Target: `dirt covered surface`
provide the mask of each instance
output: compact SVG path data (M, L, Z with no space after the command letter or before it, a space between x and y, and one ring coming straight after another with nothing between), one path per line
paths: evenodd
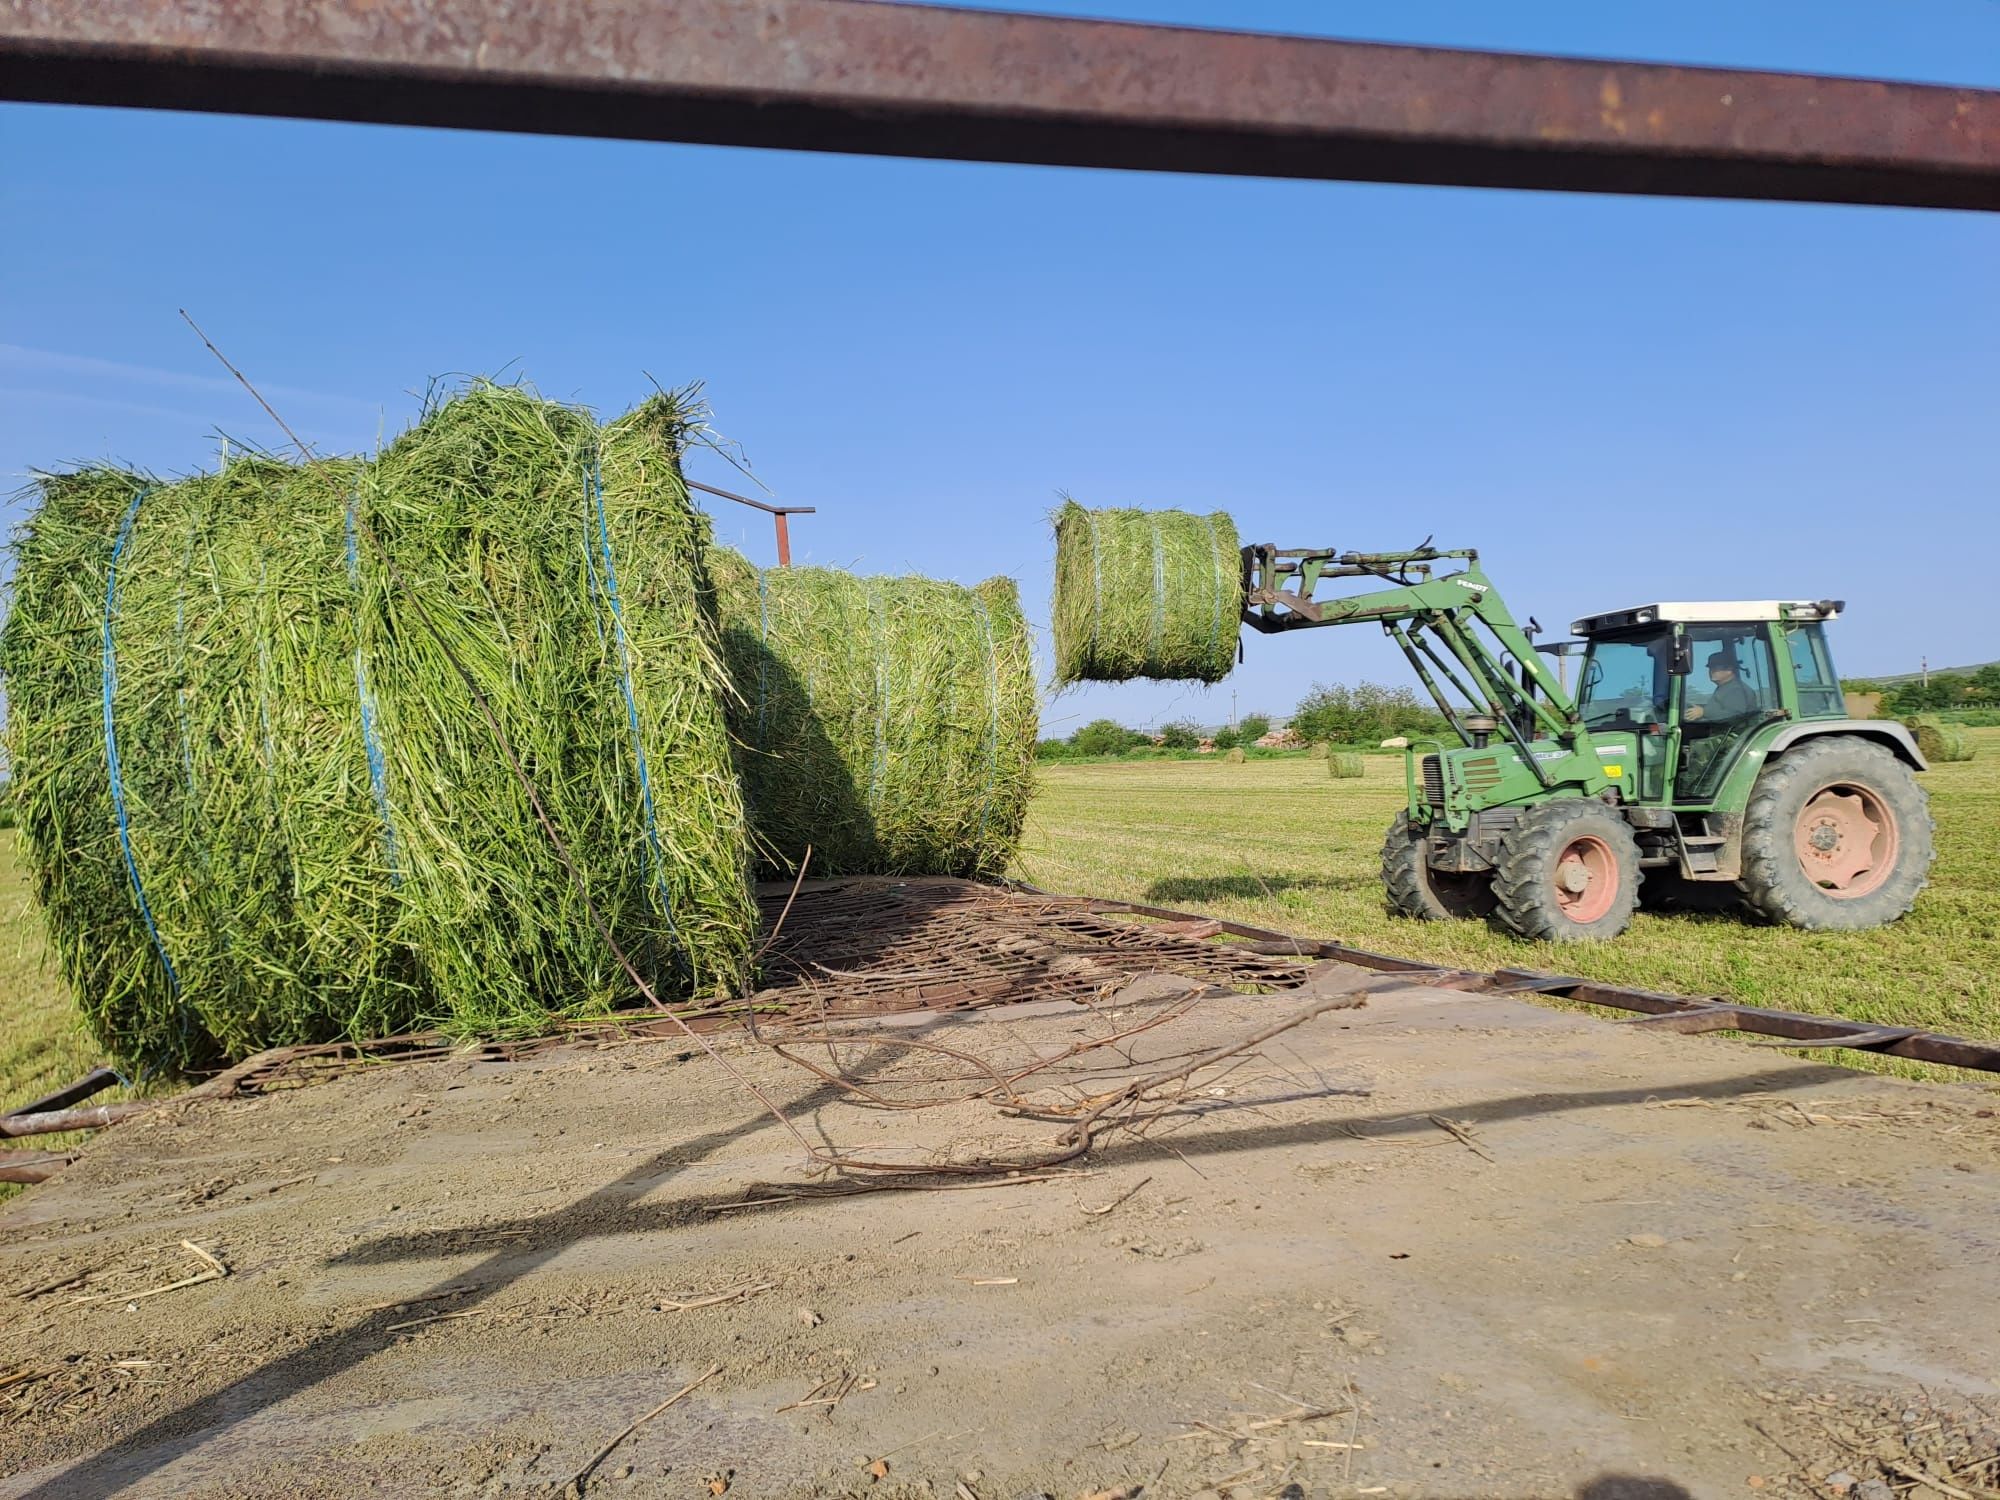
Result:
M953 1190L804 1197L801 1148L718 1064L682 1042L652 1041L503 1062L457 1058L369 1070L287 1093L165 1110L105 1133L66 1174L21 1196L0 1216L0 1497L561 1494L602 1448L640 1418L581 1484L591 1496L938 1496L956 1500L1097 1496L1851 1496L1871 1500L2000 1494L2000 1094L1841 1071L1731 1040L1668 1036L1508 1000L1353 974L1366 1006L1322 1015L1164 1095L1143 1131L1115 1133L1071 1166ZM738 1036L720 1045L807 1135L874 1158L991 1155L1053 1142L1063 1128L972 1100L917 1110L880 1107L980 1086L956 1054L1019 1061L1165 1019L1041 1074L1044 1101L1081 1098L1263 1026L1297 1002L1139 978L1093 999L852 1024L850 1045L798 1049L825 1070L881 1080L874 1104Z

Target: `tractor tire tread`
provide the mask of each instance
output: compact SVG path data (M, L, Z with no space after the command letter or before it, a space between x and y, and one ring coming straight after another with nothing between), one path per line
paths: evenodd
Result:
M1773 924L1809 931L1856 930L1887 924L1906 914L1927 884L1934 853L1935 826L1925 792L1907 765L1884 746L1846 734L1817 737L1767 762L1754 785L1743 816L1741 888L1749 910ZM1841 774L1870 786L1887 804L1898 821L1898 869L1880 889L1846 903L1819 896L1799 866L1795 840L1795 824L1806 802L1819 790L1840 780Z
M1464 920L1486 915L1492 910L1489 894L1460 898L1458 910L1438 892L1426 862L1425 839L1413 829L1406 810L1397 814L1386 834L1381 857L1381 878L1391 911L1397 915L1420 921L1445 921Z
M1625 931L1636 909L1641 878L1638 844L1629 826L1615 811L1595 799L1576 798L1544 803L1532 808L1508 834L1495 873L1496 916L1503 927L1523 939L1565 942L1609 939ZM1612 847L1620 872L1619 890L1607 914L1584 931L1561 915L1553 896L1553 866L1583 823Z

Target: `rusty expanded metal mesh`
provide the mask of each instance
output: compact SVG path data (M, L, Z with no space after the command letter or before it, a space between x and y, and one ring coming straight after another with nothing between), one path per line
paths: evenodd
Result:
M1086 1001L1141 973L1165 972L1248 993L1279 991L1298 985L1319 956L1314 944L1301 942L1299 954L1273 954L1218 940L1224 924L1179 914L1160 919L1100 911L1101 903L942 878L901 880L875 877L809 883L797 891L767 887L760 895L769 946L763 958L765 984L742 1004L685 1016L698 1031L738 1027L749 1008L760 1016L841 1019L923 1010L960 1010L1044 1000ZM297 1087L361 1067L440 1060L514 1061L558 1047L589 1047L643 1039L687 1040L678 1025L649 1010L571 1022L545 1035L467 1045L437 1033L275 1050L243 1065L228 1092L261 1093Z

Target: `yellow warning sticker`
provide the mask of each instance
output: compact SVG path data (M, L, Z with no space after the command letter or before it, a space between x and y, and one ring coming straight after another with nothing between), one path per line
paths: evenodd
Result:
M1622 765L1614 764L1605 764L1603 768L1604 774L1609 778L1622 778Z

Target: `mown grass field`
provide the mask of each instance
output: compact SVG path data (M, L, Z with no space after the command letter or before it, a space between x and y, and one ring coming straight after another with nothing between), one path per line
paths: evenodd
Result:
M1726 994L1746 1002L1986 1037L2000 1036L2000 730L1980 729L1975 760L1935 767L1921 779L1930 794L1939 854L1931 882L1911 916L1889 928L1854 934L1812 934L1717 916L1640 914L1626 935L1612 944L1581 947L1523 942L1478 923L1423 924L1392 917L1384 909L1378 874L1380 841L1404 794L1401 757L1370 756L1363 780L1331 781L1323 762L1298 759L1228 763L1215 759L1044 767L1016 874L1047 889L1148 901L1466 968L1528 967L1677 992Z

